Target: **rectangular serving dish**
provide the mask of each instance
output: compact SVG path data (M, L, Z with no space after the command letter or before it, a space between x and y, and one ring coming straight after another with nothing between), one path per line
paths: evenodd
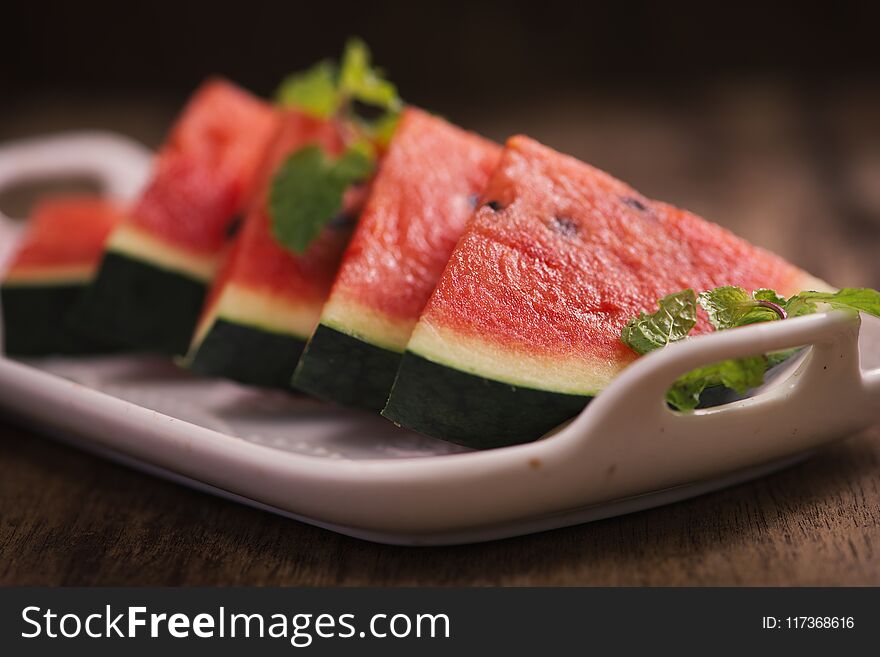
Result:
M342 409L281 392L250 389L228 382L196 378L160 358L122 356L84 359L45 359L23 362L0 357L0 410L43 432L139 469L235 500L353 536L386 543L418 545L483 541L576 524L680 500L770 472L812 454L817 448L873 424L880 419L880 320L834 311L693 338L645 356L627 369L573 421L532 444L475 452L400 429L376 415ZM40 173L94 173L117 197L131 197L145 178L149 155L113 135L69 135L0 148L0 185ZM803 345L809 347L800 359L749 399L684 415L672 411L665 405L665 392L677 376L699 365ZM0 271L19 231L0 215Z
M281 392L248 389L229 382L199 379L156 357L116 357L19 362L0 357L0 408L41 431L135 467L201 489L343 533L380 542L403 544L442 544L488 540L579 523L668 503L758 476L794 462L818 447L872 424L880 408L880 322L866 321L860 330L858 318L844 313L827 313L697 338L645 357L629 368L572 423L536 443L475 453L400 429L378 416L338 408ZM708 361L801 344L813 345L801 362L753 398L683 416L669 410L662 401L667 384L680 373Z

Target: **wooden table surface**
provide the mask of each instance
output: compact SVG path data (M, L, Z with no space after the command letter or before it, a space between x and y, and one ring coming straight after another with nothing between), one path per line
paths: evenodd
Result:
M735 585L880 584L880 425L823 451L803 464L750 483L674 505L576 527L480 545L437 548L388 547L355 540L160 481L53 442L0 418L0 584L126 585ZM498 139L523 131L612 172L648 194L688 207L781 254L835 284L880 287L880 89L843 84L828 90L751 80L639 97L635 93L596 97L545 99L510 108L442 109L449 116ZM152 144L160 138L170 108L137 101L68 98L48 104L42 99L17 99L0 109L0 140L57 129L103 126L125 131Z

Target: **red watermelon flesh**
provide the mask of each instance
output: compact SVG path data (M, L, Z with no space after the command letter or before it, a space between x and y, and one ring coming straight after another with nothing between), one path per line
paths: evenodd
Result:
M472 212L479 194L497 163L501 150L496 144L416 108L408 107L403 114L336 278L321 321L373 344L401 352Z
M27 224L26 232L13 258L6 275L7 280L30 280L54 278L89 278L94 272L100 259L106 239L116 224L123 218L124 209L116 203L99 197L82 195L51 198L39 203L32 212Z
M248 213L229 255L225 260L211 288L195 341L197 345L218 318L244 325L307 338L315 324L334 277L340 259L351 233L350 222L334 222L324 230L303 254L297 254L281 246L273 236L267 202L270 185L276 170L290 154L307 145L316 144L332 155L340 154L345 147L343 126L339 122L317 119L293 110L284 113L281 129L274 140L272 150L262 167L257 200ZM362 200L364 190L351 189L345 198L343 215L354 215Z
M450 341L484 346L501 357L494 375L510 381L573 393L595 393L636 356L619 340L622 326L641 311L653 312L660 297L689 287L699 291L723 285L739 285L746 289L771 288L785 295L826 285L778 257L689 212L648 198L603 172L522 136L509 140L501 164L483 194L490 203L481 207L450 261L422 317L409 349L439 357ZM524 355L543 366L523 370L520 359ZM710 329L703 317L696 331Z
M253 192L256 177L270 141L278 128L278 115L270 105L226 81L214 79L204 84L190 100L158 155L152 180L133 209L125 228L133 228L175 249L210 257L223 248L227 241L229 225L244 208Z
M275 108L227 82L215 79L204 84L189 101L157 157L153 177L131 211L130 217L113 231L94 282L78 304L71 320L83 330L104 338L110 337L140 350L178 356L188 348L211 280L230 241L231 230L252 197L258 169L278 128L279 114Z
M79 333L68 324L69 314L95 276L106 240L114 227L123 219L124 209L113 202L99 197L83 195L57 197L41 201L32 212L0 287L3 347L7 355L32 357L54 354L72 355L104 352L113 348L113 341L93 340Z
M641 311L654 312L659 297L688 288L700 291L723 285L775 289L786 296L805 289L828 289L827 285L778 257L689 212L644 197L629 186L588 165L521 136L510 139L483 196L486 202L477 212L455 250L412 335L383 415L399 424L436 437L478 448L502 446L535 440L582 410L635 356L620 340L622 326ZM697 330L709 329L703 319Z
M346 253L321 317L294 374L293 385L311 394L344 405L380 412L385 404L409 336L446 263L476 206L479 196L500 156L500 146L411 106L404 111L373 184L373 188Z

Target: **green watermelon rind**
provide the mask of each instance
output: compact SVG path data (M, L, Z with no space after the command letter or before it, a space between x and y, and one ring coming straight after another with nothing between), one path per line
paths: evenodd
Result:
M202 339L187 358L185 365L189 370L202 375L223 377L245 384L271 388L290 389L291 378L307 341L297 336L269 330L220 317L214 320Z
M476 449L482 449L506 446L534 441L581 412L594 397L555 392L511 384L479 376L439 363L407 350L403 356L391 394L382 414L394 423L424 434Z
M518 385L464 371L452 365L440 363L408 350L404 354L389 399L381 414L396 424L426 435L476 449L495 448L534 441L578 415L597 394L576 395ZM704 409L745 399L751 395L751 391L742 394L719 384L704 390L697 408ZM765 384L785 371L790 359L801 350L789 350L775 359L765 375Z
M166 269L130 255L108 250L105 254L96 277L73 312L73 319L78 327L97 337L112 339L147 351L174 356L186 354L207 293L207 284L183 273Z
M95 355L117 351L113 342L95 339L76 330L68 324L68 314L82 297L88 285L80 280L73 282L54 281L50 283L4 284L0 287L0 303L3 320L3 351L8 355L18 357L39 357L51 355L77 356L84 355Z
M324 400L348 406L380 413L386 403L400 364L402 354L382 347L348 334L321 322L314 332L307 345L294 374L292 383L295 388Z

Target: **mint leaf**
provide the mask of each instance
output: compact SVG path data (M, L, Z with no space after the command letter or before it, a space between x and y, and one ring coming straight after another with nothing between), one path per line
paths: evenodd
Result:
M402 105L395 85L385 78L382 71L371 66L371 58L370 51L361 39L350 39L347 44L343 55L339 78L339 88L342 95L348 99L355 99L364 103L391 111L398 111Z
M823 303L832 307L864 312L880 317L880 291L866 288L845 288L835 292L805 291L786 300L771 289L758 289L750 296L744 289L734 286L722 286L700 294L696 299L705 311L717 331L748 324L800 316L816 312L818 304ZM799 350L790 349L763 355L725 361L696 369L679 377L667 393L667 403L681 411L690 411L698 406L702 392L709 387L722 385L741 394L762 384L766 370L781 363ZM659 311L651 316L643 313L628 322L621 334L621 340L639 354L644 354L686 336L696 321L693 289L661 298Z
M721 384L742 394L753 388L763 385L764 376L768 362L766 357L762 355L750 357L723 361L716 366Z
M763 355L745 358L728 360L692 370L677 379L667 393L667 402L680 411L692 411L699 403L702 392L708 387L723 385L742 394L763 384L765 372L768 366L768 360Z
M773 301L765 298L761 299L751 297L743 288L735 286L723 286L701 293L698 297L699 303L707 313L710 322L717 331L753 323L776 320L780 317L774 310L760 305L759 301ZM771 292L774 298L779 298L769 290L760 290L762 297L769 297Z
M638 317L630 320L622 330L621 338L624 343L640 355L665 346L670 343L685 338L696 324L696 294L691 288L683 291L663 297L659 302L659 309L653 315L642 312Z
M307 71L290 75L282 81L276 96L279 104L285 107L293 107L318 118L327 118L335 114L339 107L340 97L337 82L338 73L335 65L332 61L324 60L316 64Z
M395 132L400 118L400 111L389 112L371 122L366 124L362 122L362 126L377 144L383 146L387 146Z
M712 375L707 368L699 368L684 375L675 381L666 394L667 403L680 411L691 411L698 406L702 392L709 386Z
M340 94L348 105L350 116L362 131L381 145L386 145L395 131L400 112L403 105L395 85L386 78L383 71L372 66L370 51L361 39L351 39L347 42L340 69L339 84ZM381 112L374 118L368 119L357 116L352 109L354 100Z
M752 300L743 288L732 286L723 286L710 291L701 292L698 296L698 302L706 312L713 327L719 330L737 325L741 315L753 305Z
M768 370L776 366L781 364L799 352L802 348L792 348L783 350L771 352L766 354L767 364L767 368Z
M637 317L628 322L621 334L622 341L639 354L644 354L687 336L696 324L697 295L689 289L660 299L658 311L650 315L643 312ZM767 359L763 356L730 360L699 368L685 374L677 379L667 393L667 402L680 411L690 411L698 406L702 392L709 386L723 385L742 393L763 383L763 377L768 365ZM717 325L733 325L746 320L757 311L767 311L769 319L779 317L771 310L762 308L741 288L727 286L700 295L700 302Z
M790 317L797 317L815 313L817 310L816 303L810 300L802 298L798 295L795 295L786 301L784 307L789 318Z
M334 169L334 176L348 181L346 187L353 182L364 180L372 174L376 157L375 149L367 140L360 140L350 146L342 156L336 161Z
M351 148L335 161L330 159L319 146L311 145L296 151L278 169L273 179L269 194L269 210L273 235L280 244L297 253L304 253L326 225L342 211L344 193L351 184L367 178L372 172L374 164L371 158L358 148Z
M276 96L278 103L285 107L293 107L319 118L339 116L348 120L362 133L382 145L387 144L395 129L403 103L394 84L387 79L382 71L372 66L370 51L361 39L350 39L347 43L339 66L331 60L323 60L306 71L288 76L281 84ZM371 121L358 116L354 110L355 101L366 105L379 112Z
M836 292L826 292L806 291L794 296L787 302L798 309L802 306L812 306L814 311L816 302L825 303L836 309L846 309L864 312L880 318L880 291L868 288L844 288Z
M768 301L784 307L787 301L773 290L764 288L761 288L754 291L752 295L755 300L759 300Z

